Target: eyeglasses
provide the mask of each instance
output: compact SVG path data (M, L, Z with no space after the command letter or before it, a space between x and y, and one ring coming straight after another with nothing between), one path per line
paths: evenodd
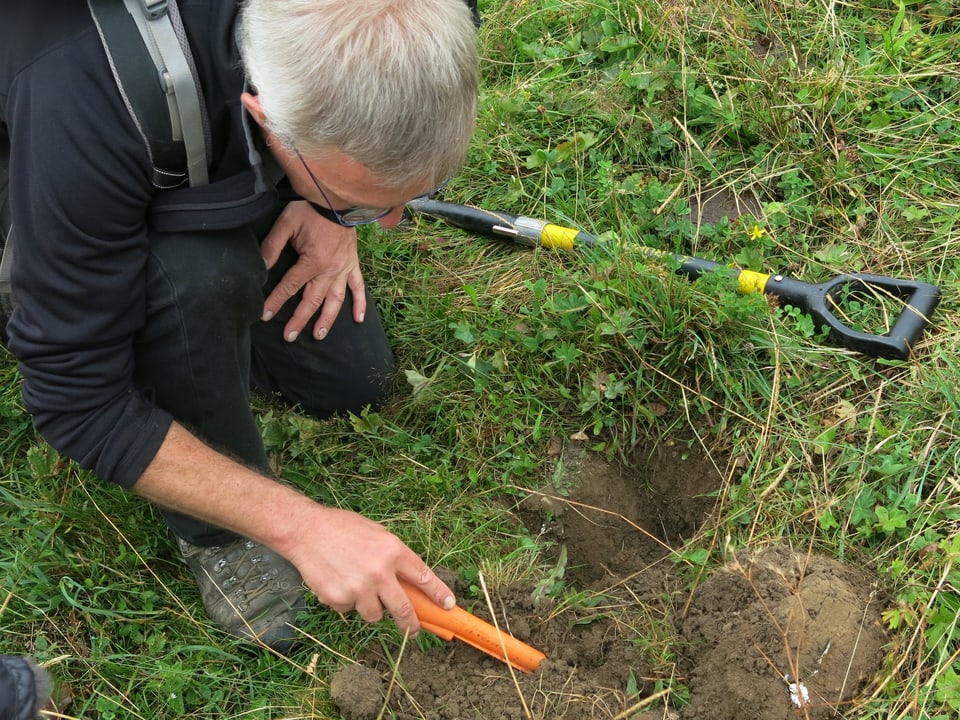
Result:
M311 207L324 218L345 227L355 227L375 222L383 218L392 212L396 207L373 207L355 206L339 211L333 208L322 187L306 163L299 150L295 150L296 154L307 173L312 180L324 201L326 206L306 200ZM412 199L430 198L437 194L448 184L449 180L446 180L436 188L427 194Z

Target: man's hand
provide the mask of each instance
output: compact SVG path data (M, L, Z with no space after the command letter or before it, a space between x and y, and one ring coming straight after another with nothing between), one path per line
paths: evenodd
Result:
M340 311L348 287L353 295L353 319L358 323L363 321L366 305L364 282L358 261L356 229L339 226L321 217L305 201L288 204L262 243L261 252L268 269L276 263L284 247L289 244L298 254L298 260L284 275L265 301L263 317L265 321L273 317L285 303L302 289L303 295L292 316L283 329L284 338L292 343L319 309L320 314L312 329L313 336L319 340L325 337Z
M378 622L387 610L401 631L415 636L420 626L412 604L396 578L402 578L419 588L442 608L451 609L455 603L453 593L415 553L398 538L376 522L352 512L316 505L315 510L315 523L296 534L295 542L290 548L278 548L300 571L306 584L321 602L342 613L354 610L367 622Z

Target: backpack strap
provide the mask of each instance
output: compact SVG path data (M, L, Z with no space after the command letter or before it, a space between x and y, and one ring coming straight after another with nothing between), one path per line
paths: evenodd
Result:
M187 182L192 186L208 184L208 123L191 53L174 0L88 0L88 4L124 102L146 145L153 167L152 184L159 189L175 188Z
M11 281L11 274L14 250L13 241L13 227L6 228L0 225L0 338L5 336L4 328L15 305Z

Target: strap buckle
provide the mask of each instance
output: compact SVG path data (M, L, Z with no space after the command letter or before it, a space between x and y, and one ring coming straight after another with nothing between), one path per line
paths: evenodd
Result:
M168 11L168 0L141 0L141 3L148 18L152 21L164 16Z

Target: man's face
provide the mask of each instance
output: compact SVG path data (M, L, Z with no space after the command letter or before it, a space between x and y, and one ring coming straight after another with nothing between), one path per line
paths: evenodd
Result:
M319 213L329 220L346 225L356 225L364 222L352 222L351 218L370 218L385 228L394 227L402 217L405 202L436 188L423 189L420 183L415 183L399 188L384 187L367 168L333 148L324 153L321 160L312 161L298 153L294 155L298 161L299 168L286 167L288 179L299 195L311 201ZM335 211L330 214L326 209Z
M385 186L364 166L356 162L335 148L326 148L320 157L312 157L294 152L288 152L271 133L257 96L244 92L241 99L244 106L261 128L270 150L286 174L295 192L312 203L340 212L353 208L378 208L387 212L376 220L384 228L392 227L399 223L403 215L405 202L435 190L430 181L416 182L399 188Z

